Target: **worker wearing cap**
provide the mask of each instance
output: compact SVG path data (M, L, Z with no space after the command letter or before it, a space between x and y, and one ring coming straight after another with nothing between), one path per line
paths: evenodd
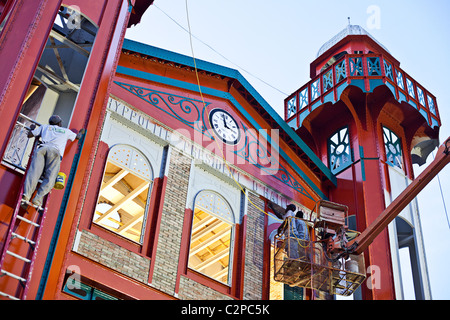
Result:
M58 115L54 115L49 118L49 125L44 125L36 127L33 123L30 127L28 138L40 136L42 143L36 149L25 179L21 206L26 208L42 174L43 179L32 201L33 205L39 208L42 206L43 197L49 193L53 187L60 168L61 159L63 157L67 141L70 140L80 139L85 132L84 128L77 134L69 129L61 127L62 123L62 119Z

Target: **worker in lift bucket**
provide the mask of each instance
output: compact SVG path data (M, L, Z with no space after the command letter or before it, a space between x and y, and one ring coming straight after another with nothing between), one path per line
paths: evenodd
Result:
M49 125L37 126L33 124L29 127L28 138L36 137L40 137L42 142L34 152L32 160L29 166L25 180L23 193L21 203L22 208L27 209L30 204L30 199L36 187L41 176L44 177L31 203L35 207L41 209L43 199L52 189L55 184L55 181L60 169L60 164L65 150L66 144L68 140L74 141L76 139L80 139L85 132L84 128L79 131L78 134L66 128L62 128L62 119L57 115L52 115L49 119Z
M287 246L287 253L289 258L295 260L302 259L303 261L306 257L306 252L305 248L308 246L309 236L308 230L306 224L303 219L303 211L299 211L295 215L293 210L289 210L285 216L285 226L283 227L285 236L289 238L289 242Z
M289 204L286 208L284 214L278 211L277 212L270 202L269 206L274 212L277 216L284 219L283 223L278 227L277 233L280 235L284 233L286 237L290 241L286 244L286 248L287 254L289 259L298 260L299 258L304 259L306 258L306 252L305 248L308 246L309 236L308 230L306 224L303 220L303 211L299 211L295 215L296 206L293 204Z

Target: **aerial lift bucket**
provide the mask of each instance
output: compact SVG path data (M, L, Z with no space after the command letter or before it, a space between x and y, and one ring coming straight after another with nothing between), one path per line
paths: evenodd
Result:
M346 296L352 295L365 279L365 264L363 255L343 254L333 252L339 252L349 239L346 235L357 234L356 232L349 232L345 226L345 220L348 208L344 206L327 201L320 201L318 205L318 220L314 222L314 232L320 235L318 241L308 241L297 239L290 231L275 236L274 271L274 280L290 285L317 290L330 294L336 294ZM286 229L290 230L293 219L299 218L288 218Z

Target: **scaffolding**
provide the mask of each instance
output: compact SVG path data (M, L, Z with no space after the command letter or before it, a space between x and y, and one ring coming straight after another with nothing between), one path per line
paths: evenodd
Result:
M317 290L330 294L335 294L346 296L353 294L366 278L365 273L365 265L363 255L355 255L349 254L348 257L342 257L334 259L327 257L322 241L311 241L297 240L288 234L286 235L276 235L275 240L274 271L274 280L284 283L291 286L297 286L305 288ZM292 258L293 250L298 250L298 258Z
M296 286L321 291L332 295L336 294L346 296L353 294L366 278L364 256L353 254L352 250L347 250L347 243L360 233L349 230L345 224L348 210L346 206L322 200L317 205L317 220L304 222L312 223L312 234L304 239L297 238L292 228L297 224L296 217L290 217L286 219L283 225L274 239L275 252L274 257L274 280L292 286Z

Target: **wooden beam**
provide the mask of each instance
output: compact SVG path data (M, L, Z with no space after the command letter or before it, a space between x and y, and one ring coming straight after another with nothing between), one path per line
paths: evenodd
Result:
M364 252L378 235L385 229L388 225L418 194L450 161L450 136L442 146L438 149L436 157L432 163L398 196L358 237L348 243L347 247L351 246L352 244L357 243L356 254L360 254Z
M68 46L78 52L87 57L89 57L90 52L67 38L63 35L52 29L50 33L50 37L55 39L60 42Z
M222 250L204 261L196 266L195 265L195 270L200 271L210 266L221 259L225 257L229 254L229 248L227 247Z
M206 248L216 240L224 235L228 232L230 231L231 227L230 225L228 228L226 228L214 235L206 241L198 245L190 250L190 256L191 256Z
M101 191L103 191L108 188L113 186L114 185L128 174L128 171L124 169L121 169L119 172L114 175L111 179L101 185Z
M43 74L49 78L55 80L61 84L64 84L72 88L74 91L79 92L80 88L81 87L76 84L75 84L68 80L66 80L62 78L54 72L51 70L46 68L46 67L39 65L37 66L37 70L38 70L43 73Z
M216 228L220 226L226 222L218 219L212 223L207 227L202 230L196 233L193 233L191 242L195 242L198 239L206 235L206 234L211 232Z
M201 220L194 225L192 230L192 234L193 234L199 230L205 225L215 218L214 216L209 215L209 216Z
M107 218L113 213L117 211L124 206L127 202L131 201L147 188L149 184L149 182L145 181L142 183L135 189L120 200L106 212L100 217L96 220L95 219L95 223L99 223L103 220Z
M137 214L131 219L120 227L117 231L120 234L122 234L126 232L136 224L142 220L144 215L145 211L140 212L142 213Z

